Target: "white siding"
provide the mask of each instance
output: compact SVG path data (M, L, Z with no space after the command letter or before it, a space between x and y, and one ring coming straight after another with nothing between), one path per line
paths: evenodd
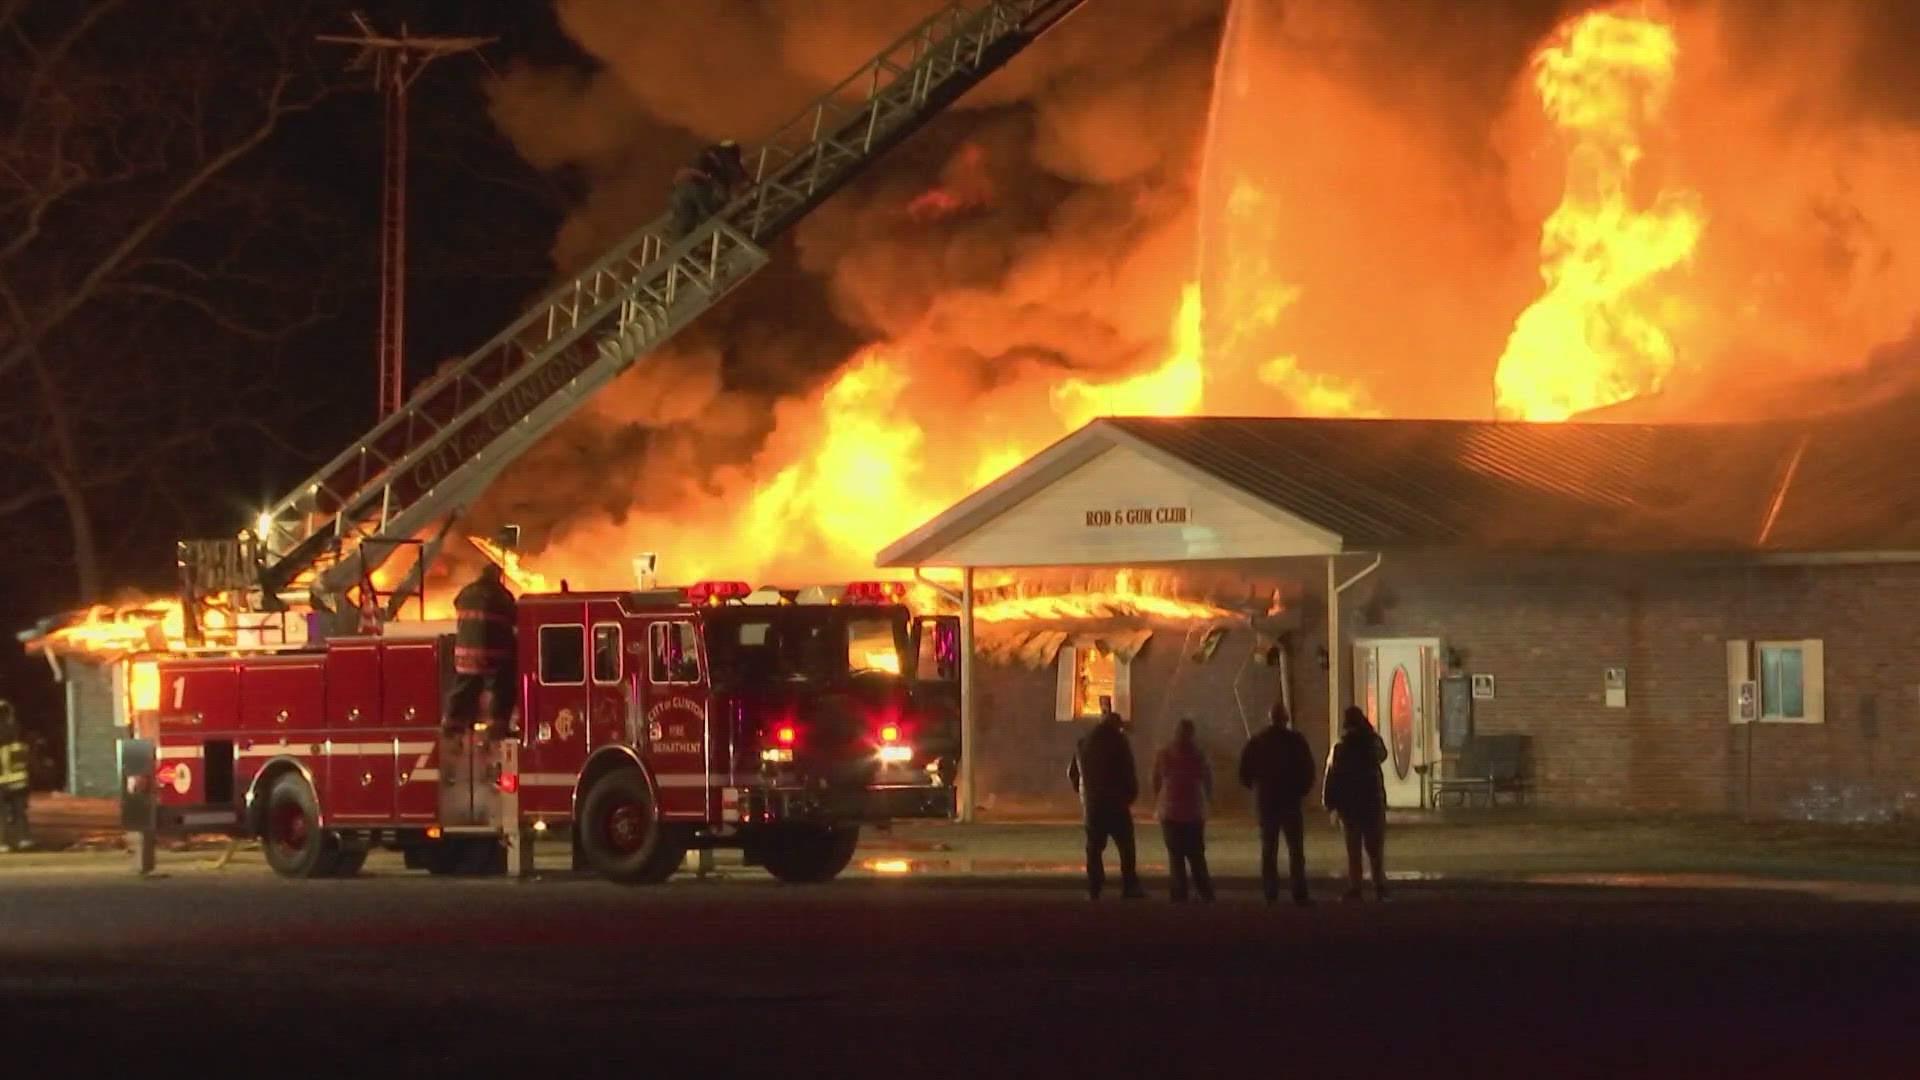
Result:
M1083 565L1125 565L1192 560L1270 558L1337 552L1339 540L1308 524L1244 498L1225 485L1200 481L1127 448L1114 448L924 560L922 565L1003 567ZM1088 512L1149 510L1178 507L1187 513L1185 523L1089 525Z

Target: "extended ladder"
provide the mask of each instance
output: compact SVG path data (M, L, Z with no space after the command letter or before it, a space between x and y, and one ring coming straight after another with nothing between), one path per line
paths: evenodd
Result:
M857 173L1082 5L1083 0L961 0L927 18L789 121L752 155L753 185L727 208L678 242L668 239L669 216L651 222L552 292L484 347L431 378L396 412L262 515L258 530L264 553L260 584L270 603L299 581L317 598L337 596L364 579L400 544L473 501L500 472L606 383L662 344L768 262L767 246Z

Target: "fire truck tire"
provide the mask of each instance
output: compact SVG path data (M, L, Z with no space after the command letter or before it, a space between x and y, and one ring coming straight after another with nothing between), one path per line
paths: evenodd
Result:
M269 794L262 838L262 850L268 864L279 876L298 879L330 876L336 871L340 851L338 837L319 827L319 806L311 786L297 773L289 772L276 780Z
M794 884L814 884L832 881L851 863L858 844L860 829L856 826L787 826L762 852L761 862L765 869L779 881Z
M607 774L596 781L584 800L579 825L581 851L588 866L607 879L624 885L659 884L670 878L684 860L689 843L684 832L660 821L652 792L644 776L637 769L624 769Z

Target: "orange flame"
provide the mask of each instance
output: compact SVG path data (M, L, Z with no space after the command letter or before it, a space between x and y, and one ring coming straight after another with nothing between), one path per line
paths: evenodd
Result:
M1542 238L1543 275L1548 291L1520 317L1496 373L1496 402L1503 417L1551 422L1658 390L1676 364L1675 349L1645 286L1691 259L1706 222L1694 193L1665 191L1648 207L1636 206L1630 190L1648 131L1665 110L1674 82L1679 49L1673 28L1652 18L1601 11L1574 20L1534 61L1534 81L1544 109L1564 141L1568 156L1564 201L1545 223Z
M523 592L543 593L554 591L545 576L524 566L519 552L505 549L483 538L469 537L470 542L492 562L501 567L505 575L517 589Z

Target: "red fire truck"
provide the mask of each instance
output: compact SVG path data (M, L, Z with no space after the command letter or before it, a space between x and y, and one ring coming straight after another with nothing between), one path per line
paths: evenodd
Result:
M450 625L388 623L377 637L334 637L312 648L175 659L160 664L160 709L143 720L158 744L155 782L162 830L228 831L261 837L268 864L288 878L355 874L375 846L402 851L409 866L447 874L501 872L509 843L530 835L571 835L575 865L624 884L665 881L693 848L735 847L784 882L830 881L850 863L861 827L898 819L950 817L955 810L958 625L951 617L915 617L899 583L865 582L829 589L756 591L739 582L707 582L684 588L530 594L519 599L519 703L513 733L497 740L483 730L443 730L441 716L451 675Z

